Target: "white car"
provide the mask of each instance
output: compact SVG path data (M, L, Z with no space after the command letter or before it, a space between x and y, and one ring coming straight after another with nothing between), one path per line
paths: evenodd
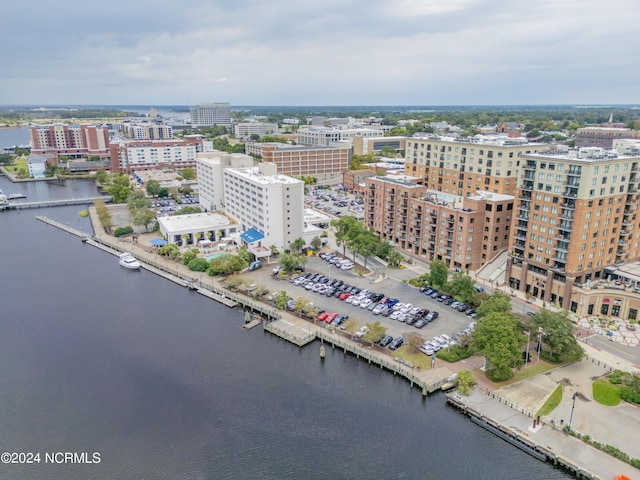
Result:
M340 269L345 271L354 268L354 264L352 263L345 263L341 265L340 264Z
M419 307L414 307L408 312L412 315L416 315L420 313L421 312L421 308Z
M398 311L405 306L404 304L399 302L400 303L396 303L392 308L394 311Z
M432 351L436 352L442 349L442 347L437 341L433 340L427 342L428 346L429 346L434 350Z
M398 320L400 316L403 314L399 311L395 311L388 317L392 320Z
M359 296L357 297L350 303L354 306L359 306L361 302L365 300L366 298L367 297Z
M375 315L377 315L381 313L386 306L385 304L379 304L373 309L372 313Z
M404 304L404 306L400 308L400 311L403 313L409 313L413 307L414 306L410 303L406 303L408 304Z
M440 336L437 336L432 340L440 344L441 348L445 348L449 346L449 342Z
M366 308L373 303L371 299L367 298L366 298L361 302L360 303L360 308Z
M409 318L409 314L407 313L402 313L398 316L397 320L401 322L407 322L405 321Z
M355 337L357 338L361 338L369 331L369 327L365 325L364 325L355 333Z
M431 346L427 343L426 343L419 347L419 351L420 351L426 355L430 356L434 354L435 352Z

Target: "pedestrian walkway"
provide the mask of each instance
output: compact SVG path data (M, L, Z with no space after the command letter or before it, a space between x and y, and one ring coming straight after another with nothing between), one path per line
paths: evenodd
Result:
M617 474L623 474L631 478L640 478L640 471L608 454L597 449L574 437L568 435L561 429L545 425L533 429L533 418L509 406L508 402L498 401L491 392L483 392L476 389L468 396L456 396L455 401L476 412L481 416L503 426L504 430L511 433L514 438L519 439L526 444L534 444L540 446L541 451L549 452L552 460L557 460L568 465L574 465L576 470L580 469L584 475L592 475L605 480L613 479Z

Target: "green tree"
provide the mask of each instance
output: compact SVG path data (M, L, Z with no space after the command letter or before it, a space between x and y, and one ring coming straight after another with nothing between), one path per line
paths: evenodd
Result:
M415 353L419 352L419 348L424 344L425 340L424 338L419 335L415 334L410 334L407 340L407 344L412 350Z
M207 259L203 258L194 258L187 264L189 269L193 271L202 272L204 272L208 270L209 266L209 262Z
M299 237L292 242L291 241L290 248L295 251L300 252L303 247L304 247L306 242L303 238Z
M180 173L182 177L186 180L195 180L196 178L196 170L192 168L183 168Z
M550 358L558 361L565 362L578 361L584 354L574 335L574 326L568 316L568 312L564 311L553 311L546 309L541 309L531 319L531 330L535 332L538 331L542 333L542 343L548 352Z
M139 191L130 191L127 200L128 207L130 212L133 212L138 209L149 209L151 205L151 201L147 198L143 192Z
M344 331L353 337L355 333L361 326L361 322L354 318L349 318L343 323Z
M492 295L488 297L486 301L479 305L477 309L477 318L480 319L487 315L494 312L501 313L511 313L512 309L511 300L509 296L501 292L496 290Z
M179 215L184 215L188 214L201 213L201 208L196 206L185 206L187 207L183 207L175 212L174 211L174 216Z
M312 249L313 247L314 252L318 252L320 250L322 243L320 237L316 236L310 242Z
M280 255L278 260L282 271L286 273L292 272L296 267L303 266L307 261L306 257L290 253L288 254L285 253Z
M350 239L351 238L356 235L364 228L360 222L355 217L349 216L342 216L340 219L331 221L331 226L335 227L335 238L338 245L343 247L343 255L346 256L346 249Z
M289 299L289 297L288 293L284 290L281 291L275 294L274 298L276 306L279 309L285 309L286 303Z
M178 246L174 244L168 244L163 246L158 249L158 255L165 256L172 260L179 258L180 254L180 250Z
M487 374L493 381L505 381L513 376L513 367L518 367L522 365L522 348L528 339L523 333L521 324L517 321L511 313L493 311L479 320L474 330L475 346L482 352L488 363Z
M473 279L468 275L462 272L458 272L453 275L451 280L447 286L447 291L449 291L455 295L456 299L464 303L470 303L472 300L475 293L477 293Z
M396 149L393 147L386 145L380 149L380 152L381 156L386 157L395 158L397 155Z
M133 213L132 223L137 226L144 226L145 232L148 231L148 226L154 222L155 218L155 213L148 209L138 209Z
M151 180L148 180L146 186L146 190L147 194L153 197L155 197L159 195L161 188L160 184L157 180L153 179L149 179Z
M158 195L158 197L162 198L166 198L169 197L169 191L167 188L163 187L159 190Z
M380 244L379 238L373 231L362 229L360 233L351 240L351 246L354 253L354 260L356 253L364 257L364 266L366 269L367 260L370 256L374 255L379 248Z
M379 342L386 334L387 328L382 325L379 321L377 321L372 323L368 323L369 330L363 337L363 339L371 343L371 344Z
M95 179L98 184L103 184L107 182L109 178L109 173L105 170L98 170L95 175Z
M475 384L475 379L472 372L468 370L460 370L457 375L456 379L458 392L464 395L469 395L471 387Z
M448 270L446 264L441 260L436 259L431 263L430 268L429 279L431 284L437 288L441 288L447 284L448 276Z
M184 265L189 265L189 262L197 257L198 253L199 253L198 249L193 248L182 254L182 260Z
M404 260L404 256L398 251L397 250L393 250L388 254L387 258L387 262L390 267L399 267Z

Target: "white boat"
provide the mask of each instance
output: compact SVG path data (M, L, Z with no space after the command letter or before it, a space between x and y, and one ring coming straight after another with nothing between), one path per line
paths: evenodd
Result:
M141 265L139 262L131 253L126 252L119 255L119 264L124 267L130 269L140 269Z
M9 205L7 196L0 190L0 210L3 210L9 206L7 205Z

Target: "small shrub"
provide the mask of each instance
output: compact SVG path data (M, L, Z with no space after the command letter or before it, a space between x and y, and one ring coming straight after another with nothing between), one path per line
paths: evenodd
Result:
M455 345L446 349L439 351L436 356L440 359L451 363L459 361L463 359L470 357L472 353L470 348L466 348Z
M202 272L206 272L209 267L209 261L204 258L193 258L188 264L188 268L193 271Z
M86 210L82 210L77 214L81 217L87 217L89 214L90 213Z
M125 227L119 227L115 229L114 234L115 237L119 237L133 233L133 229L130 225Z
M619 385L622 384L623 374L624 373L620 370L615 370L614 372L609 375L609 382L615 385Z

